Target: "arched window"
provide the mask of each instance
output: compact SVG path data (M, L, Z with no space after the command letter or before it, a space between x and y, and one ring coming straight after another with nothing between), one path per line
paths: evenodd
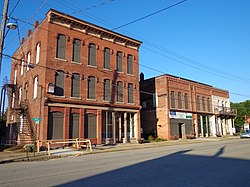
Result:
M95 77L91 76L88 78L88 99L95 99Z
M38 78L37 75L34 79L33 86L33 99L36 99L38 94Z
M133 74L133 60L132 62L133 56L129 54L127 58L127 73L129 74Z
M73 73L72 76L72 81L71 86L72 84L71 92L71 96L74 97L80 97L80 75L76 73Z
M96 45L92 43L90 43L89 46L89 52L88 61L88 65L95 66L96 66Z
M81 49L81 41L78 39L74 39L73 42L73 49L72 60L73 62L77 62L80 63Z
M120 81L118 81L117 84L117 102L123 102L123 83Z
M106 69L110 69L110 49L108 48L104 48L104 68Z
M133 89L134 91L133 86L133 85L134 84L130 83L128 85L128 103L134 103L134 94Z
M209 113L210 111L210 98L207 98L207 107Z
M203 111L206 111L205 101L205 97L203 95L202 100L202 105Z
M27 72L29 69L29 65L31 62L31 52L28 52L27 57Z
M185 109L189 109L188 95L186 92L184 95L185 105Z
M60 96L64 96L64 72L59 70L59 71L56 72L55 77L55 95Z
M109 79L105 79L104 82L104 100L106 101L110 101L111 100L110 87L110 80Z
M178 92L178 108L181 109L182 109L182 96L181 92Z
M171 91L170 95L171 99L171 108L175 108L175 95L174 91Z
M24 59L21 59L21 69L20 74L23 75L24 71Z
M117 67L116 67L118 72L122 72L123 71L122 68L122 52L120 51L118 51L117 54L116 58L117 56Z
M40 60L40 49L41 45L39 42L36 46L36 64L38 64Z
M197 96L196 101L197 106L197 110L200 111L200 96Z
M57 45L56 54L56 58L62 59L66 59L66 36L62 34L58 34L57 39Z

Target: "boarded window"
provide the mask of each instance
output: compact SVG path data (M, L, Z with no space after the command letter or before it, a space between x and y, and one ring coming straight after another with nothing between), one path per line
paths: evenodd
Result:
M36 47L36 64L38 64L40 60L40 45L42 44L38 43Z
M120 80L118 83L117 81L117 102L123 102L123 84Z
M71 113L70 115L70 119L69 134L69 139L72 139L79 138L79 120L80 118L79 114L77 114Z
M110 80L109 79L105 79L104 82L104 100L106 101L110 101L111 100L110 87Z
M58 34L57 39L57 45L56 54L56 58L63 59L67 58L66 57L66 36L61 34Z
M118 72L122 72L122 52L118 51L117 54L117 70Z
M197 110L200 111L200 95L199 97L198 95L196 100L198 101L196 101L197 105Z
M60 96L64 96L64 72L62 71L57 71L55 75L55 95Z
M81 45L81 41L78 39L74 39L73 42L73 48L72 61L75 62L80 62L80 55Z
M80 75L75 73L73 73L72 76L72 81L71 85L72 83L71 96L74 97L80 97Z
M90 76L88 79L88 99L95 99L95 77Z
M86 114L86 119L84 127L84 138L95 138L97 137L96 132L97 134L97 126L96 122L97 124L96 115L94 114Z
M134 98L133 85L134 84L130 83L128 85L128 103L134 103Z
M64 118L64 114L59 112L55 112L51 113L50 111L49 116L48 129L47 138L48 140L55 139L63 139L63 134Z
M182 96L181 92L178 92L178 108L181 109L182 109Z
M188 95L186 92L184 96L185 104L185 109L189 109Z
M88 65L95 66L96 66L96 45L91 43L89 45L89 52L88 61Z
M104 51L104 68L106 69L110 69L110 49L109 48L105 48Z
M129 74L133 74L133 61L132 63L133 56L129 54L127 60L127 73Z
M210 100L211 99L207 98L207 111L210 112Z
M170 95L171 99L171 108L175 108L175 95L174 91L171 91L171 97Z

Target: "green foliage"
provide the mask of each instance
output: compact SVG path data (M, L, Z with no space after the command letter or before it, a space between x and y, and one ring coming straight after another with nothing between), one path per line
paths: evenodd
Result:
M250 117L250 100L246 100L245 102L235 103L231 103L231 107L232 109L236 109L237 111L237 117L235 121L235 125L237 132L239 132L245 122L244 117L245 115Z

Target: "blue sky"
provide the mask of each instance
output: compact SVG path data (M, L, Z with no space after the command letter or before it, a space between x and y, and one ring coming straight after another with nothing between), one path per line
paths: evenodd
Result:
M232 102L241 102L250 99L250 79L249 75L250 47L250 0L188 0L178 5L147 18L124 27L115 31L139 40L143 42L139 52L140 56L140 71L145 73L145 78L148 78L166 73L211 85L229 91ZM47 11L51 8L90 22L112 30L115 28L145 16L181 1L182 0L69 0L21 0L10 17L17 17L21 37L25 37L27 29L32 29L32 26L26 23L32 23L36 20L42 21ZM19 44L18 30L10 30L5 39L5 47L3 53L10 55L18 48ZM0 80L2 86L4 77L10 77L10 71L11 59L3 58L2 70ZM18 1L19 0L10 0L9 14ZM4 5L2 0L0 7L1 13Z

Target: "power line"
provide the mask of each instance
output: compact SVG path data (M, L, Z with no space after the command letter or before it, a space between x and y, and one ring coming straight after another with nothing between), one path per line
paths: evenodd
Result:
M20 2L20 0L17 1L17 2L10 13L9 16L11 16L11 15L15 10Z

